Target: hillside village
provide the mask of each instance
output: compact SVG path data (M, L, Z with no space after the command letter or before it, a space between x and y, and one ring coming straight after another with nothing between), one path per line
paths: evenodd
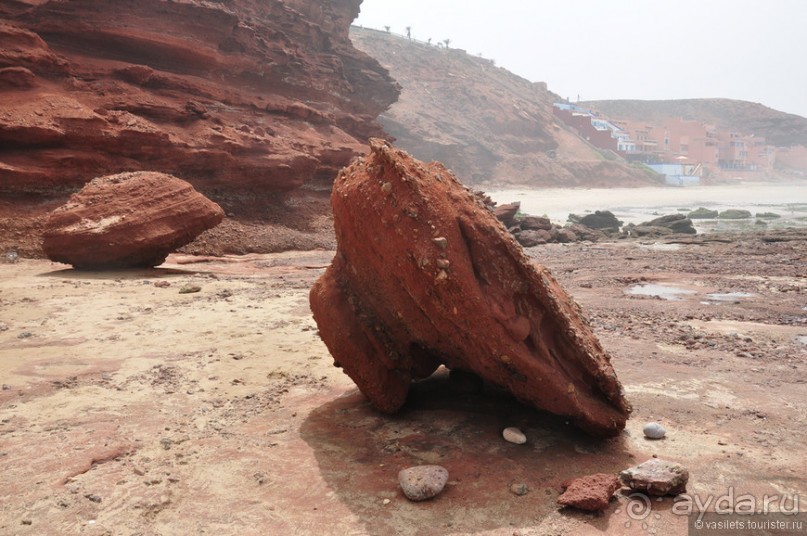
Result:
M591 144L603 150L611 151L628 161L643 163L665 176L667 183L677 185L698 184L701 179L754 178L768 177L777 167L777 156L788 157L792 149L785 147L777 147L767 142L765 137L722 128L706 122L669 116L654 122L611 118L593 108L567 102L554 102L553 114L564 123L572 127Z

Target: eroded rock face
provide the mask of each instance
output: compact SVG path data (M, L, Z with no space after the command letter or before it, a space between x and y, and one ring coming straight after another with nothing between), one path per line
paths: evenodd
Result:
M149 267L161 264L169 253L195 239L199 234L221 222L224 216L222 209L199 193L187 182L172 176L155 172L135 172L95 178L64 205L53 211L47 221L44 237L43 248L51 260L70 264L77 268L96 269L127 267Z
M532 264L490 210L439 163L423 164L379 140L372 140L371 154L341 171L331 194L338 248L333 263L310 291L311 307L321 335L334 358L378 409L393 413L404 404L412 380L428 376L440 365L469 372L506 388L524 402L569 418L593 435L608 436L618 433L624 426L630 410L608 356L590 330L577 305L544 267Z
M132 3L91 0L58 1L46 0L34 2L0 2L0 195L54 196L80 188L91 177L125 171L156 170L183 178L205 193L268 194L293 190L312 178L328 181L363 148L369 136L383 135L375 117L398 97L399 88L376 61L353 47L347 34L350 23L358 14L361 0L333 0L327 3L310 0L230 0L226 2L145 0Z

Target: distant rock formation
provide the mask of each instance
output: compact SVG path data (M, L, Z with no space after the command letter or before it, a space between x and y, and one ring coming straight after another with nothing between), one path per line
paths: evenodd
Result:
M224 216L222 209L199 193L188 183L172 176L154 172L134 172L96 178L89 183L66 204L53 211L47 221L44 236L43 248L51 260L66 263L82 269L100 269L156 266L163 263L169 253L193 240L202 232L220 223Z
M633 237L658 237L673 234L697 234L697 230L694 228L692 220L682 214L671 214L656 218L652 220L635 225L632 224L625 226L624 231L627 235Z
M606 210L600 211L598 210L593 213L582 216L578 216L574 214L570 214L568 218L571 222L583 225L591 229L597 229L606 232L618 232L623 223L622 221L617 219L611 211Z
M532 263L478 195L463 187L450 171L438 163L423 164L380 140L372 140L370 155L342 170L334 185L332 199L338 248L332 264L310 292L311 307L322 338L335 360L379 410L393 413L404 404L412 380L429 376L441 363L453 370L470 372L508 389L524 403L567 417L594 436L613 436L623 429L630 410L608 356L596 339L577 305L545 268Z

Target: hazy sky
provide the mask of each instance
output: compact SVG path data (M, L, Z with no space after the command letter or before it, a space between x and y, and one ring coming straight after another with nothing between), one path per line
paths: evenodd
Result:
M573 100L621 99L667 99L721 97L758 102L775 109L807 116L807 0L522 0L364 0L356 24L378 29L388 25L394 33L404 34L409 25L414 39L451 40L450 46L496 60L497 64L529 80L547 82L549 89Z

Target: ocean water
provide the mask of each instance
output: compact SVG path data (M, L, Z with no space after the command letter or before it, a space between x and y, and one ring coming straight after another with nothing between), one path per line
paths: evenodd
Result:
M620 188L607 189L597 188L549 188L537 190L516 189L485 191L495 201L500 204L520 201L522 213L548 216L553 223L565 224L570 213L582 215L599 210L609 210L625 223L640 223L666 214L683 213L702 207L712 210L743 209L753 213L771 212L781 215L780 219L764 220L768 228L807 227L807 181L793 183L744 183L727 185L676 187ZM733 230L752 227L756 227L757 217L746 220L693 220L698 231L720 230Z

